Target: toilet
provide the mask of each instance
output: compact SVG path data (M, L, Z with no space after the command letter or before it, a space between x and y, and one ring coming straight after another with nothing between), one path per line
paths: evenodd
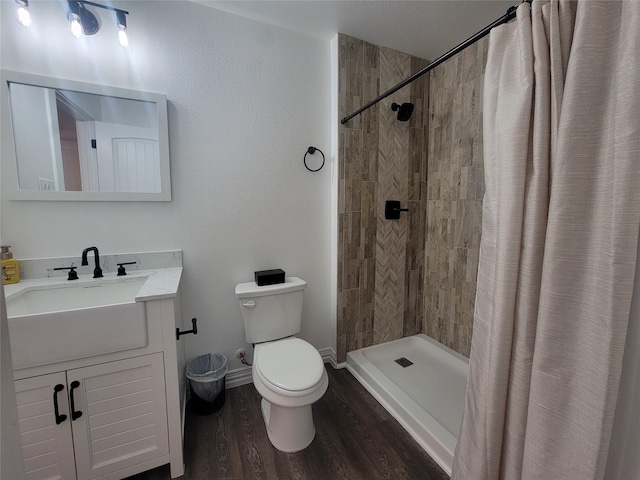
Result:
M311 405L322 397L328 386L328 377L319 352L310 344L294 335L300 332L303 297L306 281L296 277L287 277L284 283L258 287L254 281L236 285L235 293L240 303L247 342L254 344L252 375L254 385L262 397L261 408L269 439L274 447L281 451L289 453L303 450L312 442L315 434Z

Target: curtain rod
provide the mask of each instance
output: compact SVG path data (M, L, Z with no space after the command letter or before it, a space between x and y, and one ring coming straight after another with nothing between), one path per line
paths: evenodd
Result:
M377 103L420 77L442 63L487 35L493 28L509 21L516 17L516 6L511 6L504 15L441 56L422 69L396 85L362 107L341 120L341 123L344 124L354 117L360 114ZM522 3L526 2L531 3L531 0L523 0Z

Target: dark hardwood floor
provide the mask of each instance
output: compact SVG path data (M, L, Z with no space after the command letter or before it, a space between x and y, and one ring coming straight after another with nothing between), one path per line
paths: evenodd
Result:
M335 370L327 365L329 380L328 392L313 406L316 434L313 443L305 450L292 454L279 452L269 442L260 409L260 397L252 384L226 390L226 401L222 410L210 416L197 416L188 410L185 428L185 480L287 479L349 480L404 479L445 480L449 478L442 470L418 445L410 436L345 369ZM131 477L130 480L170 480L169 467L165 466Z

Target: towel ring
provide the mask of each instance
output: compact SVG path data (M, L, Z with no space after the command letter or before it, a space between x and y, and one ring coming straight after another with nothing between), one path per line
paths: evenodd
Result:
M322 169L325 163L325 156L323 152L319 149L315 147L311 146L310 146L304 156L303 159L304 164L305 168L311 172L316 172ZM313 155L317 150L322 156L322 163L320 167L316 169L313 169L309 168L306 162L307 158L308 153L309 154Z

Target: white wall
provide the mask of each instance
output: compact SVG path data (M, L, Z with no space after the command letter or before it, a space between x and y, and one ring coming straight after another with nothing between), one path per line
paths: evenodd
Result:
M1 242L12 244L16 258L80 255L84 247L96 244L103 253L182 249L184 253L183 314L187 326L191 317L199 318L199 335L185 337L188 356L215 351L228 355L231 369L241 366L233 355L237 348L246 346L241 316L234 292L235 283L252 280L254 269L278 268L307 280L302 336L318 348L335 347L335 326L331 323L330 292L331 197L330 176L330 46L320 40L187 2L163 1L116 2L114 6L128 10L130 48L124 49L118 45L111 17L101 12L102 30L93 37L75 39L69 34L65 8L60 2L30 1L33 25L26 30L15 21L13 2L0 2L1 68L167 94L168 99L173 202L168 203L32 202L2 200ZM326 152L328 165L318 173L310 173L303 167L302 156L310 144Z

